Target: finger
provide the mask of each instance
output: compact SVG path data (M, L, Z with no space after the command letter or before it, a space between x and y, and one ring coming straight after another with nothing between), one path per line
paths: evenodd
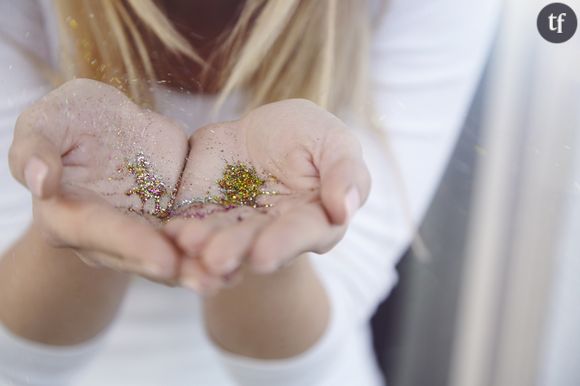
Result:
M269 216L259 213L255 213L244 220L231 225L220 231L210 239L201 254L202 260L205 266L211 274L220 276L231 274L238 269L242 261L247 255L250 249L259 233L271 220Z
M198 255L207 240L216 229L224 225L224 219L214 216L202 220L193 218L189 219L179 219L171 220L164 228L166 234L172 238L180 249L188 256L194 257Z
M109 255L103 252L87 250L73 250L74 253L86 264L91 267L98 268L105 268L120 272L131 274L135 274L154 280L158 277L158 274L156 266L145 261L138 261L120 258L121 257ZM158 278L161 280L164 278Z
M49 233L54 241L62 246L79 249L95 251L110 255L115 255L132 264L138 263L147 265L150 272L155 273L160 277L175 277L178 257L177 252L169 240L160 232L142 220L123 213L114 208L98 203L79 201L66 200L60 197L55 197L48 200L39 201L35 202L35 217Z
M306 252L325 253L339 241L345 231L346 226L333 225L329 223L324 209L318 204L310 203L288 212L279 217L263 230L256 240L250 255L250 264L257 273L271 273L291 259Z
M337 224L346 224L367 198L370 188L370 175L362 157L360 146L354 137L348 136L342 136L323 151L318 167L320 172L321 186L321 197L324 206L332 223Z
M224 285L224 281L219 277L209 274L198 259L194 257L184 258L181 268L179 283L185 287L191 289L200 294L207 295L215 292Z
M160 277L155 266L151 266L146 263L140 262L133 262L124 260L117 256L111 256L97 251L79 250L73 250L78 257L87 265L94 268L109 269L126 274L134 274L159 284L174 287L178 285L177 278L170 278Z
M33 195L39 198L47 198L57 193L62 173L62 168L61 155L59 149L49 139L39 132L35 131L31 123L28 118L20 118L17 123L15 135L9 153L9 161L11 172L16 179L28 188Z
M214 234L219 230L246 217L249 214L254 214L254 209L247 207L240 207L240 208L225 210L211 210L201 218L191 217L178 218L171 221L166 227L166 232L188 256L197 256L210 236Z

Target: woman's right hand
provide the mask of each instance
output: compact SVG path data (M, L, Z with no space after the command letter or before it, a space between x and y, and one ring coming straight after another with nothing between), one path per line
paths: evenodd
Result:
M149 176L150 188L162 189L161 207L165 206L176 187L187 153L187 139L182 129L175 123L153 112L141 109L117 89L96 81L79 79L68 82L43 98L24 112L18 119L10 152L10 166L13 176L27 187L33 194L34 224L51 246L73 249L86 263L143 275L158 281L169 281L177 275L178 254L172 244L156 227L161 213L155 209L154 200L144 192L128 192L134 187L139 170L131 172L128 164L138 167L137 163L150 162L151 171L156 177Z

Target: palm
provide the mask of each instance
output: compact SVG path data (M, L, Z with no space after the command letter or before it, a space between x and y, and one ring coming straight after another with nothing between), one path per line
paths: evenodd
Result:
M211 204L212 198L223 196L218 184L227 165L241 164L255 169L257 176L264 180L264 184L261 188L263 194L257 197L254 209L261 213L267 212L274 215L279 215L306 202L320 202L320 178L313 157L317 151L317 142L322 142L328 133L323 130L319 130L309 133L304 130L303 136L298 143L296 130L286 126L296 125L296 121L284 123L268 121L268 115L279 107L270 105L256 110L242 120L209 126L200 129L190 138L190 151L177 198L178 208L177 215L193 215L200 217L211 207L193 204L187 211L187 203L200 202L208 198ZM237 211L233 211L231 216L237 215ZM247 213L246 209L238 208Z
M68 101L60 110L60 115L73 130L67 130L60 142L64 145L61 149L63 170L61 182L64 193L82 199L99 199L117 208L157 216L170 204L171 195L175 189L184 162L186 151L185 135L181 128L167 119L149 111L142 110L112 89L106 88L95 90L92 83L83 90L76 90L77 97L72 101ZM139 189L136 183L139 174L148 173L150 190L156 189L155 194ZM57 104L63 99L57 99Z
M54 131L47 133L59 157L61 177L48 179L49 190L59 192L53 199L35 200L35 218L60 244L91 255L98 263L144 274L132 262L156 261L165 278L181 275L220 277L232 273L246 259L259 271L269 272L293 257L307 251L324 252L337 243L345 229L348 214L344 208L346 188L355 184L363 199L368 191L368 177L357 146L337 118L308 102L292 100L270 104L254 110L240 120L209 126L199 130L189 139L190 149L187 153L187 140L181 128L166 118L137 106L115 89L92 81L72 81L50 94L26 115L21 136L26 137L26 127L44 127L48 121ZM164 236L137 218L145 217L158 225L171 218L180 218L166 226L166 233L190 259L178 260L175 249ZM226 181L224 170L247 179L242 185ZM133 215L129 217L119 213L120 209ZM25 140L16 138L15 143L26 144ZM123 260L111 255L125 256Z
M150 267L146 270L150 275L154 271L165 277L174 276L176 267L174 249L166 239L140 216L126 216L118 211L142 215L150 220L163 217L165 209L170 206L185 159L187 146L186 137L181 128L166 118L138 107L116 89L93 81L77 80L68 83L46 96L28 111L19 121L14 144L25 147L29 130L36 130L52 141L48 146L59 159L58 177L48 179L47 188L58 194L46 198L34 200L35 222L54 245L74 248L89 263L142 273L144 264Z
M172 229L183 249L204 265L209 272L215 275L226 275L238 268L243 260L250 257L250 261L258 270L269 272L292 257L307 251L323 252L332 247L344 233L345 227L332 224L323 201L320 168L332 162L332 151L353 140L345 133L338 119L308 103L301 101L288 101L262 106L238 121L209 126L198 130L190 140L190 151L178 195L175 215L187 218ZM224 191L218 186L224 177L224 168L238 163L254 169L264 183L260 188L262 192L250 206L224 200ZM191 263L191 270L199 274L200 267ZM342 197L344 192L336 192Z

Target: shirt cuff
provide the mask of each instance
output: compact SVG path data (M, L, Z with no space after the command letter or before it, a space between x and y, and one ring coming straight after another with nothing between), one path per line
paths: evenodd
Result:
M347 315L344 304L340 301L343 288L335 282L329 281L322 277L322 281L325 287L331 306L331 311L327 328L319 340L306 351L296 356L287 359L265 360L240 356L227 351L218 346L208 337L219 357L221 362L227 371L240 386L269 386L273 385L282 386L309 385L321 384L334 373L342 351L342 346L347 339L348 325Z
M15 335L0 322L0 384L12 386L62 386L70 384L77 372L96 355L103 343L104 333L88 341L73 346L53 346L31 341Z

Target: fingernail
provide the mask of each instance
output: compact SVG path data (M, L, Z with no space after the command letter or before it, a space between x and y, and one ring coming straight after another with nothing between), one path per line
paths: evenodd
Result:
M144 264L143 263L142 268L145 272L147 274L157 277L157 276L161 276L163 274L163 270L162 267L154 264Z
M227 275L228 274L233 273L233 272L238 266L238 262L234 259L230 259L222 264L220 268L220 269L223 273Z
M350 221L360 206L360 196L357 189L353 185L348 191L345 197L345 205L347 217L347 221Z
M201 292L201 288L200 284L198 280L192 277L185 277L187 278L182 278L180 282L183 287L190 289L196 292Z
M41 197L43 188L44 182L48 174L48 166L42 161L36 157L32 157L26 165L24 173L25 181L28 188L34 196Z

